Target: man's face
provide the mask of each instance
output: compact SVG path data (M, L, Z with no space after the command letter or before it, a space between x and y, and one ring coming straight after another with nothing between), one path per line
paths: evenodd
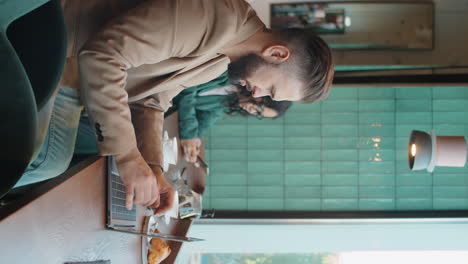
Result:
M303 97L303 84L294 77L294 73L287 72L277 64L270 63L268 62L260 56L254 54L250 54L239 59L229 64L228 69L228 76L231 82L242 85L251 92L253 97L258 97L269 96L276 101L282 101L286 100L291 101L300 101Z

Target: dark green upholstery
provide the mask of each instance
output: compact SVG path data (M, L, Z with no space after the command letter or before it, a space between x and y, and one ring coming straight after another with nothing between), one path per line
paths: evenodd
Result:
M52 0L11 23L7 30L7 36L15 49L26 71L33 89L39 111L50 98L58 83L62 74L66 56L66 31L62 9L58 0Z
M36 138L37 122L37 113L46 103L50 98L56 87L63 71L66 55L66 34L63 13L58 0L47 1L29 0L5 0L0 2L0 62L0 78L2 95L0 97L0 172L0 198L10 190L21 176L31 160L34 150L34 142Z
M0 77L2 88L2 96L0 96L0 140L2 147L0 154L1 173L0 192L0 197L4 195L17 181L30 161L33 151L37 125L36 114L36 104L29 81L22 65L13 48L8 41L4 32L0 32L0 60L2 64L0 68Z

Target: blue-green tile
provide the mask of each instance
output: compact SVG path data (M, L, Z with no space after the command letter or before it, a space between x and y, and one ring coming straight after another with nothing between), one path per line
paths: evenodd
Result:
M246 198L247 196L247 192L245 187L243 186L211 186L211 197L214 198Z
M320 137L321 135L320 125L290 125L285 127L285 136L288 137Z
M266 174L256 173L251 173L253 174L248 174L247 179L249 185L276 185L280 186L284 184L284 175L281 173L270 173Z
M211 198L211 206L216 209L229 210L246 210L247 208L247 198Z
M319 137L286 137L285 140L284 147L287 149L320 149L321 147L321 138Z
M395 210L395 200L393 199L360 199L359 202L359 209L362 210Z
M325 210L358 210L358 208L359 210L358 199L323 199L322 202L322 209Z
M285 157L284 157L286 161L320 161L321 159L321 154L319 149L313 149L309 150L303 149L286 149L285 152Z
M395 163L392 161L369 161L365 162L360 162L359 165L359 173L362 174L370 174L374 173L383 174L394 174L395 172Z
M442 174L451 174L464 173L468 173L468 166L464 166L466 167L436 167L435 172Z
M321 178L320 174L293 174L287 173L289 174L285 174L285 185L290 186L297 186L312 185L310 186L317 185L321 185Z
M249 149L247 153L247 159L250 161L275 161L282 162L284 159L284 150L272 149L268 150L260 149L261 150L255 149Z
M374 113L379 112L394 112L395 110L395 101L393 100L363 100L359 101L359 112L370 112Z
M397 185L402 186L431 186L432 184L432 175L428 173L423 173L419 174L398 174L396 179L397 183Z
M435 198L433 201L433 206L435 210L458 210L456 209L464 210L468 209L468 199L464 198L460 199L440 198Z
M383 124L375 123L377 124L363 125L359 125L359 136L364 137L377 137L375 136L386 137L395 136L395 125Z
M396 189L398 199L399 198L416 198L431 199L432 197L432 187L430 186L398 186Z
M287 112L292 112L296 113L303 112L307 113L314 112L320 112L322 102L316 102L318 103L306 104L300 104L296 103L292 104L291 108L287 110L289 111Z
M285 209L288 210L308 210L312 211L317 210L317 211L321 209L321 199L285 199Z
M328 173L332 174L341 173L357 173L358 171L358 162L356 161L323 161L322 164L322 173Z
M383 161L394 161L395 159L395 151L390 149L374 149L368 150L362 149L364 150L359 150L359 159L361 162L376 161L374 162Z
M322 116L322 121L321 119L322 124L349 124L356 125L358 122L358 113L354 112L349 112L351 113L323 113Z
M218 161L211 164L210 165L210 172L214 174L223 173L243 173L247 172L246 164L245 162L237 161Z
M433 98L442 99L468 99L468 86L466 87L433 87Z
M359 196L360 198L371 199L394 199L395 197L395 187L393 186L360 186L359 189Z
M314 161L286 161L285 164L285 172L289 174L319 174L320 172L321 166L320 162Z
M248 149L283 149L284 147L284 142L283 138L279 137L249 137L248 140Z
M241 125L216 125L218 126L213 126L211 130L211 136L214 137L243 137L247 136L247 131L245 126Z
M433 112L433 120L434 124L467 124L468 122L468 117L467 119L468 113L468 109L464 110L466 111L460 112Z
M252 198L248 199L248 210L283 210L284 208L284 200L282 199L270 198L264 199L266 198Z
M247 159L246 155L247 151L242 149L212 149L210 157L212 162L219 161L246 161ZM206 157L206 152L205 154L205 159Z
M466 174L441 174L437 172L438 173L434 173L433 178L434 176L434 185L445 186L461 186L463 185L468 186L468 175Z
M363 112L364 113L359 113L359 124L390 124L390 125L395 123L395 113L391 112L376 112L371 113Z
M357 146L358 139L355 137L346 136L340 137L328 137L328 135L325 135L322 139L323 148L324 150L331 149L355 149Z
M328 100L351 99L357 99L358 91L359 88L333 88L330 93L327 99Z
M419 100L397 100L396 103L396 111L399 112L431 112L432 110L432 100L428 99L421 99Z
M412 171L408 168L407 153L408 138L411 130L435 130L438 135L468 135L468 87L462 89L453 87L422 87L405 89L372 87L362 89L338 88L333 90L327 101L304 105L294 104L284 118L259 120L254 118L234 117L223 117L205 136L205 159L209 162L212 173L206 177L207 187L204 197L204 207L231 210L378 210L446 210L468 209L468 167L460 168L437 167L433 175L424 171Z
M211 186L209 185L207 185L207 189L206 187L203 194L203 200L205 200L205 198L210 198L211 196Z
M282 186L249 186L248 189L248 195L249 199L254 198L283 198L284 196L284 187Z
M364 137L360 137L358 140L358 148L361 149L394 149L395 147L395 138L392 136L381 136L377 135L377 136Z
M321 109L322 113L341 112L356 112L358 109L358 101L356 100L326 100L322 102L322 107Z
M434 186L434 198L459 198L457 199L464 198L468 198L468 186Z
M286 112L284 119L285 124L289 125L294 124L304 124L308 125L315 124L320 124L321 120L321 116L319 112L315 113L292 113Z
M360 99L391 99L395 98L395 88L374 87L369 87L371 88L359 88L358 91L358 95Z
M426 174L427 172L423 170L413 171L409 168L409 162L407 161L408 160L403 158L397 157L397 160L395 161L396 165L396 170L397 174L402 174L400 175L406 174L411 175L422 174ZM407 154L404 155L407 157Z
M468 135L468 125L462 124L437 124L433 126L437 136L438 135L449 136L453 136Z
M326 125L322 125L322 135L323 135L327 137L356 137L358 134L358 126L356 125L339 125L337 124L333 125L330 124Z
M432 121L432 112L400 112L396 113L396 123L399 124L417 124L421 123L426 124L430 124Z
M356 186L323 186L322 189L322 197L325 198L357 198L358 196L358 187Z
M409 134L403 136L397 137L396 138L395 146L393 146L397 149L407 149L409 142L410 133L407 133Z
M380 174L376 173L374 174L360 174L359 177L359 184L363 186L388 186L395 185L395 174Z
M327 161L357 161L359 157L358 156L358 151L356 148L355 150L351 149L336 149L326 150L326 149L322 151L322 160Z
M431 199L405 198L407 199L397 199L396 206L397 210L432 210L433 208L433 203L432 199Z
M399 88L395 89L396 91L396 98L401 99L432 99L432 88L430 87L411 87L409 88Z
M467 108L468 110L468 99L460 99L440 100L437 99L433 101L434 107L434 111L438 112L442 111L449 112L455 112L459 111L461 112L466 111Z
M245 149L247 146L247 138L245 137L212 137L210 138L211 144L211 149Z
M405 147L406 148L400 148L396 150L396 156L395 156L397 161L402 162L400 161L407 162L408 160L408 148L406 144Z
M292 187L288 186L285 190L285 197L288 198L320 198L321 196L321 188L318 186L296 186Z
M409 139L409 135L410 135L412 130L416 130L425 131L427 132L432 129L432 125L430 124L397 124L396 127L396 136L399 137L403 137L407 136Z
M334 186L352 186L357 185L358 181L358 175L356 174L325 174L325 172L322 176L322 182L323 185Z
M247 168L249 173L278 173L283 172L283 163L272 161L248 161L247 164Z
M282 137L283 135L283 126L281 125L252 125L248 126L248 136L251 137Z
M247 174L245 173L236 173L236 171L233 171L229 173L225 172L220 172L218 173L214 172L210 172L209 178L210 176L211 185L246 185L247 183Z
M211 198L208 198L204 196L203 198L202 209L211 209L212 207L211 202Z

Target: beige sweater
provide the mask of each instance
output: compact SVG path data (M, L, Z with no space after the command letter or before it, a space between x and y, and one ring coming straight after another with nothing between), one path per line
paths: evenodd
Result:
M69 54L73 56L78 52L80 90L83 102L97 130L99 152L103 155L113 155L126 152L137 146L147 162L160 164L162 160L161 147L161 134L163 119L163 113L171 104L171 99L183 89L209 81L226 71L229 60L226 56L219 53L222 49L242 42L264 27L254 10L243 0L138 0L139 4L132 8L127 4L122 4L122 0L97 0L87 1L66 0L65 13L69 31ZM111 20L104 26L106 18ZM97 25L104 25L97 30Z

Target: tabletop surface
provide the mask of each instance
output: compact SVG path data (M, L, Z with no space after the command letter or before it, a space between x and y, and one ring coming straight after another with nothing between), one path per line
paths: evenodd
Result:
M45 263L49 264L73 261L110 260L112 264L123 263L142 263L141 244L141 237L110 231L105 228L106 214L106 159L102 157L92 157L78 164L54 180L62 182L4 219L0 223L0 247L1 263ZM179 161L171 170L187 167L187 172L192 181L193 186L204 187L204 175L202 171L186 163L179 154ZM160 223L160 231L178 235L186 235L191 224L192 220L174 220L168 225ZM177 115L173 115L165 120L164 129L168 131L170 136L177 136ZM173 263L183 243L169 242L172 251L171 255L162 263ZM137 208L138 231L142 227L145 211L142 207Z

